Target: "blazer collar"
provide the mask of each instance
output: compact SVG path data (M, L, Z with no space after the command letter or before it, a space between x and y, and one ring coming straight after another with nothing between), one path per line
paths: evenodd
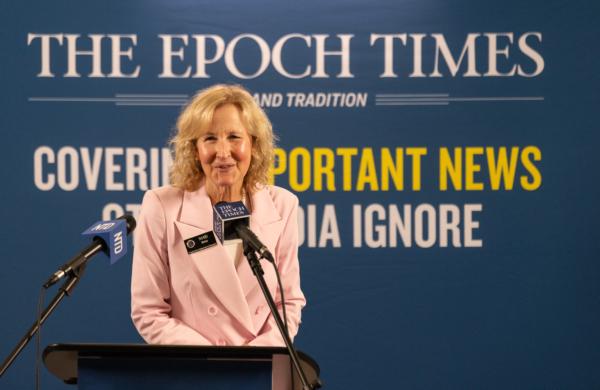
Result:
M193 192L184 191L181 213L178 221L204 230L212 230L213 226L212 205L206 190L205 186L201 186L197 191Z
M281 217L277 211L276 207L267 189L263 187L252 195L252 201L253 209L251 221L252 222L259 226L264 226L281 220Z
M204 184L197 191L191 192L184 192L180 218L179 221L189 225L198 227L198 228L211 230L213 226L212 205ZM253 211L250 219L252 224L259 226L267 225L282 220L267 189L263 187L252 195L252 199ZM211 210L210 216L207 215L207 210Z

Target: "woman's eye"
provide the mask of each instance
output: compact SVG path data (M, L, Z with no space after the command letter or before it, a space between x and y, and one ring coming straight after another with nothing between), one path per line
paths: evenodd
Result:
M206 142L207 141L212 141L216 140L216 137L214 136L206 136L202 139Z

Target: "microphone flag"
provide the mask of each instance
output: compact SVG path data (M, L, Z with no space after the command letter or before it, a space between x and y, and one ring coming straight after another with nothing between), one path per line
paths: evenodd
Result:
M118 220L106 221L98 221L82 233L82 236L91 237L93 241L96 237L102 240L106 245L104 248L104 253L109 257L111 265L115 263L127 253L127 222L123 219L116 219Z
M239 224L248 227L250 214L242 201L236 202L220 202L213 206L213 229L222 245L225 240L239 238L234 227Z

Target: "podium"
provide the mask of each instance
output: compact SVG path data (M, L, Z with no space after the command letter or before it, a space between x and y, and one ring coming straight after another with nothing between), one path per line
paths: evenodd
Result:
M121 390L157 390L208 389L212 390L225 389L272 389L277 390L302 389L301 382L292 366L286 349L274 347L231 347L122 344L52 344L45 348L43 355L43 361L48 370L65 383L77 385L80 390L98 390L102 389ZM299 351L300 363L305 371L309 381L313 381L319 376L319 368L316 362L306 354Z

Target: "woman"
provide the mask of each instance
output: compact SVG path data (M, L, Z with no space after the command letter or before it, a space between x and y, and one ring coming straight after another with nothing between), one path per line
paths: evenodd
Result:
M221 201L243 201L251 212L250 227L273 254L282 280L290 337L295 336L299 327L301 310L305 303L299 280L297 220L298 198L283 188L267 185L268 172L273 160L273 133L269 120L248 92L239 86L217 85L199 92L181 113L177 122L177 133L171 141L175 156L170 185L149 191L145 194L136 231L132 275L132 319L141 336L149 343L160 344L284 346L284 343L255 277L241 251L241 242L214 245L189 254L184 240L212 231L213 205ZM279 309L283 304L272 265L263 262L266 281Z

